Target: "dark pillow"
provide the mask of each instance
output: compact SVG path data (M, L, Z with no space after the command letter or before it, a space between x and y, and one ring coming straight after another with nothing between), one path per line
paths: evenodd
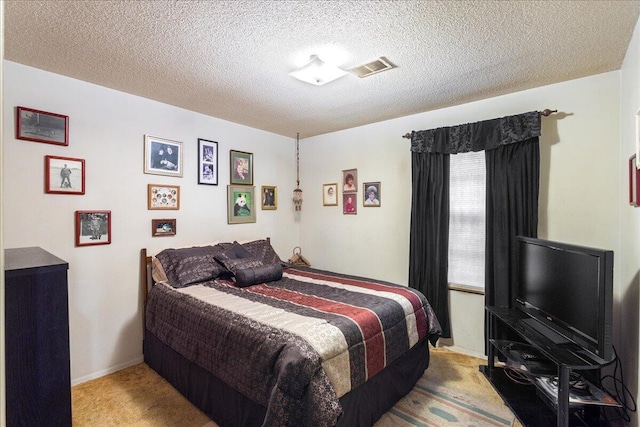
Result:
M224 270L222 266L215 260L216 255L222 252L222 248L217 245L213 246L206 246L176 249L165 249L156 255L156 259L160 262L169 282L172 287L179 288L214 279L220 275Z
M277 263L262 265L250 268L236 268L234 279L237 286L240 287L246 287L262 283L266 283L278 280L282 278L283 272L282 266Z
M242 269L248 269L258 267L264 265L261 261L252 256L248 258L240 258L224 259L221 257L216 257L216 260L233 275L235 275L237 270Z
M243 248L250 252L254 257L260 260L265 264L272 264L277 263L282 265L284 264L279 257L271 245L266 239L262 239L242 244Z
M216 255L216 259L221 262L225 260L237 259L248 258L252 258L255 256L240 244L236 240L231 245L223 250L223 251Z

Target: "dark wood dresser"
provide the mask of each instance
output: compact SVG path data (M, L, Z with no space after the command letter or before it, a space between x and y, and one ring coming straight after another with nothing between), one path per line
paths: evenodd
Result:
M6 416L7 426L68 426L72 425L71 408L70 362L67 273L69 263L38 247L5 249L5 330L6 376Z

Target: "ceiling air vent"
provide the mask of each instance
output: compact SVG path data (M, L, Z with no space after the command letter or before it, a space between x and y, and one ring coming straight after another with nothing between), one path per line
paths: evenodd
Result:
M360 78L364 78L377 73L397 67L384 57L381 57L376 60L350 69L348 71Z

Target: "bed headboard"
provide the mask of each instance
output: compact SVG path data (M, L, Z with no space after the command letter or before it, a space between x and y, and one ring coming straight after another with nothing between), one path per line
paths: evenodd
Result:
M143 323L144 321L144 313L146 306L147 295L149 291L153 285L153 281L151 269L152 261L152 256L148 253L146 248L142 248L140 256L141 268L140 286L143 309ZM271 242L270 237L266 237L266 241L270 243Z

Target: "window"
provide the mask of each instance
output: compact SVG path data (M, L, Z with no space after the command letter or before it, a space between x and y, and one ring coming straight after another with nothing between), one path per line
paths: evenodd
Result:
M449 263L448 282L452 284L484 289L485 255L485 233L486 179L485 152L481 151L456 154L450 156L450 215L449 238Z

